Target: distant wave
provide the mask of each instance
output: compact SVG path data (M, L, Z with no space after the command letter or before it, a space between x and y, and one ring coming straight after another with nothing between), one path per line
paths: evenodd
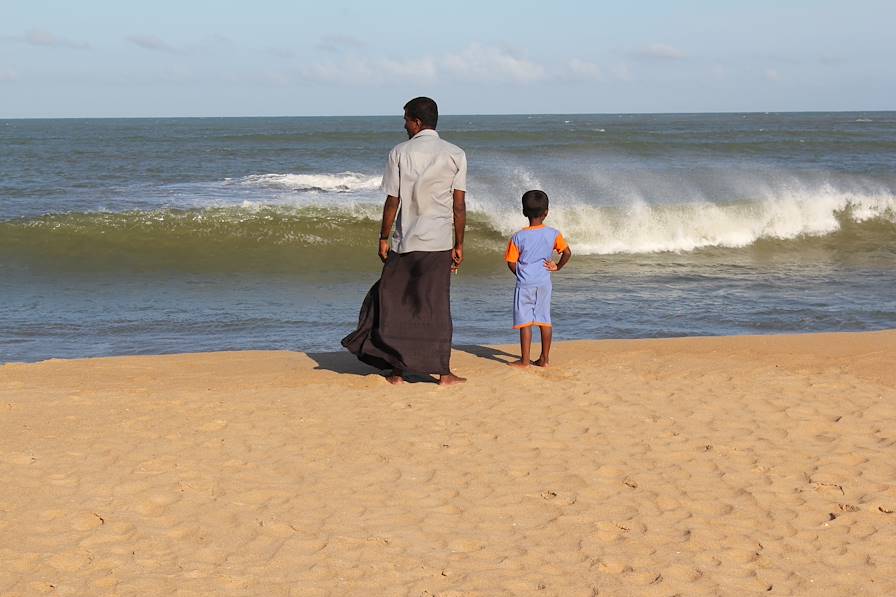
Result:
M227 179L226 183L246 186L280 190L297 191L349 192L358 191L372 191L380 188L382 176L373 176L352 172L344 172L335 174L307 174L273 173L247 176L237 179Z

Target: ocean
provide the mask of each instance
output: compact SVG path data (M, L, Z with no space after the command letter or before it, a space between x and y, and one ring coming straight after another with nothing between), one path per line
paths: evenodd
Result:
M455 345L515 343L510 317L514 280L502 260L509 234L526 225L518 202L523 191L540 187L552 198L548 224L561 230L575 252L569 266L554 276L553 313L556 339L629 338L879 330L896 327L896 112L836 113L442 116L439 134L466 150L469 164L467 260L452 284ZM355 326L361 301L382 267L375 253L384 194L378 189L388 150L406 138L399 115L366 117L0 120L0 362L120 355L256 349L339 351L339 340Z

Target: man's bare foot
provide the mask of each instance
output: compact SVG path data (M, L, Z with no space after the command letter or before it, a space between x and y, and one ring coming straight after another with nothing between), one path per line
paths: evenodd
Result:
M395 369L390 376L386 376L386 380L392 385L396 385L400 384L404 382L403 374L402 370Z
M458 384L463 383L467 381L467 379L458 376L452 373L441 375L440 376L438 383L441 386L445 386Z
M519 360L508 363L509 366L522 369L528 368L530 364L528 361Z
M533 363L534 365L539 367L548 368L549 364L548 359L542 356Z

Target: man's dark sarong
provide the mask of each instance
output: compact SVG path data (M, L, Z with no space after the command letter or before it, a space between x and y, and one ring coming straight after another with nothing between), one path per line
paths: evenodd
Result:
M453 327L450 310L451 250L434 252L389 253L380 280L373 285L364 300L360 311L358 329L342 339L342 345L364 362L380 369L395 369L424 374L448 374Z

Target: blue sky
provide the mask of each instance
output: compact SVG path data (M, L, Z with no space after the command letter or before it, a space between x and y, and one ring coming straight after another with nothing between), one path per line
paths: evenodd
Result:
M180 0L147 2L0 0L0 117L335 115L395 114L409 97L426 94L437 99L444 114L672 112L811 110L896 110L896 45L891 28L896 20L896 1L678 1L584 2L552 1L413 3L260 0L236 3Z

